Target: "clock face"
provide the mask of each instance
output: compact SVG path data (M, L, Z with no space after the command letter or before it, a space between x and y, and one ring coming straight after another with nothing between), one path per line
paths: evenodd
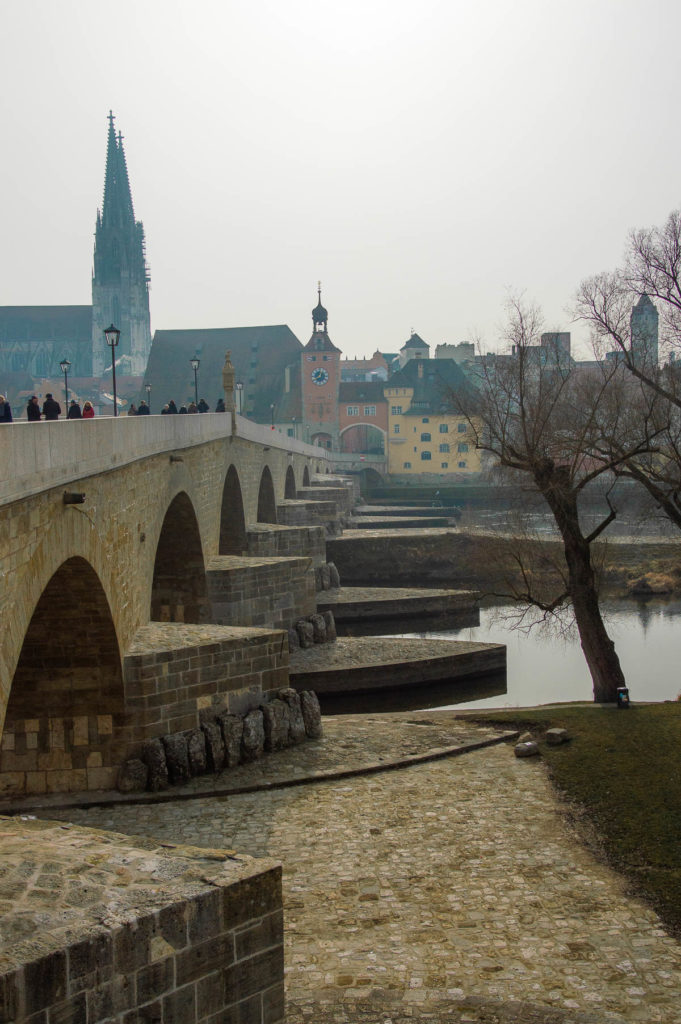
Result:
M326 369L319 367L316 368L311 371L311 378L313 383L320 386L325 384L329 380L329 375Z

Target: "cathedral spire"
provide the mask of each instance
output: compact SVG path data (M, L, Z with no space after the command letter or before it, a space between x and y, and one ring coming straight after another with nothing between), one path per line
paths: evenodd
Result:
M116 134L113 114L110 110L108 117L109 123L102 220L105 226L126 227L135 223L134 211L121 133Z

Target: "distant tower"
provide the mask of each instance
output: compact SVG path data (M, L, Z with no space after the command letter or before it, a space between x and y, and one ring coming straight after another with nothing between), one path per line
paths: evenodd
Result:
M313 334L301 354L302 368L301 372L304 428L306 433L304 439L338 451L340 430L338 401L340 378L340 350L333 345L327 333L328 313L321 303L321 283L318 287L318 304L312 312Z
M103 208L97 214L92 285L92 326L93 376L100 376L111 358L102 333L112 322L121 332L116 354L119 373L140 376L145 374L151 343L149 300L149 276L146 260L143 224L135 219L122 136L114 131L114 116L110 111Z
M631 345L631 353L633 361L637 366L649 369L657 368L659 355L658 348L658 326L659 316L656 308L649 296L644 292L632 310L630 321Z

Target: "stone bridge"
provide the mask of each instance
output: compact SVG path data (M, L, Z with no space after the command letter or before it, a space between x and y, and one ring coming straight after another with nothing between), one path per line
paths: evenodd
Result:
M319 486L331 467L327 453L239 417L210 414L12 424L2 428L0 455L0 611L3 629L0 644L0 791L9 794L112 788L119 765L148 739L197 726L211 708L246 711L288 681L288 646L283 629L315 610L314 566L325 560L325 535L336 532L351 499L348 487Z

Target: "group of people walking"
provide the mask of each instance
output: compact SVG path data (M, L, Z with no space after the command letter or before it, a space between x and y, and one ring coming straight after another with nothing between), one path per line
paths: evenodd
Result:
M175 402L171 399L161 410L161 414L182 414L205 413L210 411L210 407L203 397L198 403L191 401L187 405L183 405L178 409ZM215 411L218 412L225 412L224 399L219 399Z
M51 393L47 393L41 407L38 397L34 394L28 401L26 410L28 421L54 421L59 419L62 414L61 406ZM191 402L187 405L183 405L178 409L174 401L170 400L161 411L162 414L177 414L206 413L211 409L203 398L197 403ZM90 401L85 401L82 407L76 399L71 399L66 414L67 419L86 419L95 417L95 411ZM0 395L0 423L13 422L13 418L10 404L3 395ZM130 404L127 415L150 415L150 410L148 405L143 399L137 408L134 402ZM225 412L224 400L220 397L215 408L215 412Z

